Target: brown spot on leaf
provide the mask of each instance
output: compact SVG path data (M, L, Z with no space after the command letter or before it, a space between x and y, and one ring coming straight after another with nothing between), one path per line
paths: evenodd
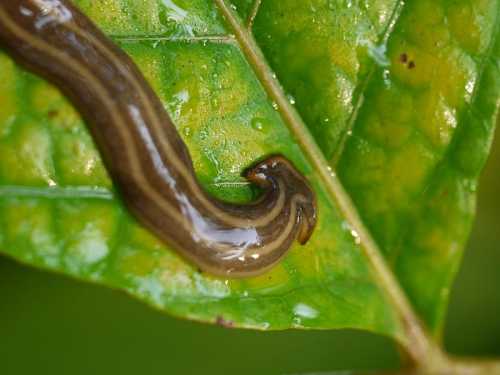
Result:
M55 118L58 114L58 111L56 110L49 110L47 114L47 116L51 119Z
M402 53L400 56L400 62L405 63L408 61L408 55L406 53Z
M413 69L417 66L416 65L414 61L410 61L408 64L408 69Z

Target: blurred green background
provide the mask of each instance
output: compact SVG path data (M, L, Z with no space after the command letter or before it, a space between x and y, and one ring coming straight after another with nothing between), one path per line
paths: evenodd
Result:
M299 374L349 369L393 368L398 366L399 359L397 348L390 340L364 332L348 331L294 331L266 333L226 329L173 319L153 310L121 293L96 286L84 284L59 276L24 267L8 259L0 257L0 333L0 375L34 374L94 374ZM472 356L500 356L500 227L498 223L500 210L500 141L498 136L479 188L478 215L458 277L453 289L443 343L451 353Z

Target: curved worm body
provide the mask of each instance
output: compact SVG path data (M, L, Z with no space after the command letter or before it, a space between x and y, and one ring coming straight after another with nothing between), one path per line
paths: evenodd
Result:
M52 82L67 95L85 119L107 169L121 193L128 208L140 222L177 251L205 271L225 277L243 277L262 273L280 260L296 239L303 244L308 240L316 224L316 208L315 197L304 177L282 156L271 157L248 170L244 176L265 191L258 200L249 204L232 204L214 199L203 190L197 181L189 153L163 106L130 58L103 35L91 21L66 0L2 0L0 4L0 44L21 64Z

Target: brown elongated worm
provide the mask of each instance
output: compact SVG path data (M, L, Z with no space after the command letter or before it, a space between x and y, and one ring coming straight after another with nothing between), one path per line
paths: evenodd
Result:
M218 200L208 195L198 183L188 150L160 101L128 55L112 43L92 22L67 0L0 0L0 45L20 64L56 85L73 103L86 121L108 171L129 209L141 223L179 253L205 271L224 277L244 277L259 274L276 264L285 254L296 238L302 244L307 242L315 227L317 211L315 196L304 177L283 156L272 156L245 172L246 178L264 190L262 196L250 204L234 204Z

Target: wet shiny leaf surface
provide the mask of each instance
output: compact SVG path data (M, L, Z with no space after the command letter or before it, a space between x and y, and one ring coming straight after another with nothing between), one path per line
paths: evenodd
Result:
M270 100L252 62L248 60L214 2L202 0L146 1L110 0L74 1L133 57L162 100L190 150L198 176L206 188L216 196L234 201L247 201L256 195L241 177L241 171L266 154L281 153L291 159L312 182L320 200L319 226L307 246L295 246L281 264L263 276L242 280L222 280L198 272L136 223L124 208L109 179L82 119L55 88L17 67L5 54L0 56L0 251L22 262L122 290L166 312L186 318L262 329L358 327L406 341L400 318L361 247L358 238L308 156L311 151L304 148L283 118L283 110ZM475 182L488 152L498 101L498 1L421 1L409 4L394 0L362 2L316 0L308 2L286 1L263 1L253 20L254 2L238 0L232 6L245 22L252 19L254 36L286 92L330 164L323 167L335 169L363 219L420 314L435 332L439 332L450 286L465 243L473 215Z

